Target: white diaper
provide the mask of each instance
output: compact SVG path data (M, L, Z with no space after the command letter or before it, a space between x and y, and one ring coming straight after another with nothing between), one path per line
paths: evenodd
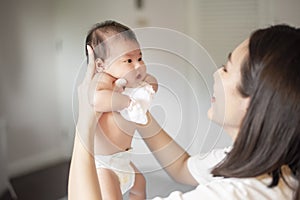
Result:
M149 108L155 92L150 84L149 84L145 82L140 86L136 88L125 88L124 92L122 94L128 95L131 99L131 101L130 106L120 111L120 113L126 120L131 121L142 124L146 124L148 120L146 114L146 113Z
M133 186L135 178L135 174L134 170L130 164L131 158L131 151L133 150L128 150L130 151L121 152L111 155L94 155L96 168L103 168L110 169L114 171L118 177L120 182L120 186L122 194L124 194Z

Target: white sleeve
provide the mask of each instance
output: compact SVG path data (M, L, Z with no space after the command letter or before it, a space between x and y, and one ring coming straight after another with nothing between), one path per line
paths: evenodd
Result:
M283 175L285 178L285 180L281 178L278 185L275 187L268 187L272 180L272 178L270 175L266 174L256 177L248 178L222 178L218 180L214 179L214 180L206 184L201 184L197 186L197 188L189 192L184 193L177 191L171 193L169 197L163 198L158 197L153 200L206 200L221 200L225 199L236 200L257 200L255 199L264 200L271 200L293 199L294 191L291 186L296 186L298 183L291 171L283 170ZM220 158L218 154L222 151L218 150L211 152L209 156ZM223 149L223 153L227 152L231 149Z
M163 198L157 197L153 199L156 200L205 200L209 199L210 200L219 200L228 199L233 200L248 199L244 197L246 197L246 193L243 186L238 186L238 188L236 184L225 183L222 181L220 182L214 181L210 184L204 185L199 185L196 189L186 193L184 193L177 191L171 193L169 197Z
M198 154L194 156L191 156L188 160L188 168L191 174L196 181L200 184L205 184L211 181L219 179L223 177L213 177L211 173L211 170L220 162L225 158L226 154L230 151L231 147L227 147L229 148L221 149L215 149L210 152L206 154Z
M222 200L226 199L235 200L253 200L257 199L262 200L273 200L292 199L294 192L288 185L283 183L278 185L277 187L269 188L268 185L272 179L267 177L264 181L256 178L247 178L243 179L231 178L227 178L229 179L224 179L213 181L211 183L199 185L196 189L186 193L182 193L178 191L172 193L166 198L160 198L158 197L153 200L194 200Z

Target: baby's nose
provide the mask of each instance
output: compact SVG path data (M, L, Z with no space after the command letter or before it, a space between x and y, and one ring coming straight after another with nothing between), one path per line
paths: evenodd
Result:
M134 69L137 69L141 67L141 64L140 63L136 63L134 67L136 68Z

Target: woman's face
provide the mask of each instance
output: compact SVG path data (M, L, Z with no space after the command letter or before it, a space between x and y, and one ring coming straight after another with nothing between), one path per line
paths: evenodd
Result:
M249 102L249 98L243 98L238 90L238 87L241 81L241 66L244 58L248 52L248 40L246 40L238 46L233 52L229 54L228 59L226 64L217 70L214 74L214 91L213 96L211 100L211 107L208 111L208 118L213 121L223 126L226 131L234 138L240 126L242 120L245 115ZM235 129L235 131L232 130Z

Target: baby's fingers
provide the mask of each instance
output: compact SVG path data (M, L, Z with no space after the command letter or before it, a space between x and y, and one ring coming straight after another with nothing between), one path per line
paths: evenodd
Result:
M100 74L98 73L96 73L92 79L89 85L89 94L88 94L91 106L92 105L94 105L94 99L95 93L97 89L98 83L99 85Z
M85 81L91 81L95 72L95 66L94 53L92 48L88 45L87 44L88 56L88 64L87 71L85 77Z

